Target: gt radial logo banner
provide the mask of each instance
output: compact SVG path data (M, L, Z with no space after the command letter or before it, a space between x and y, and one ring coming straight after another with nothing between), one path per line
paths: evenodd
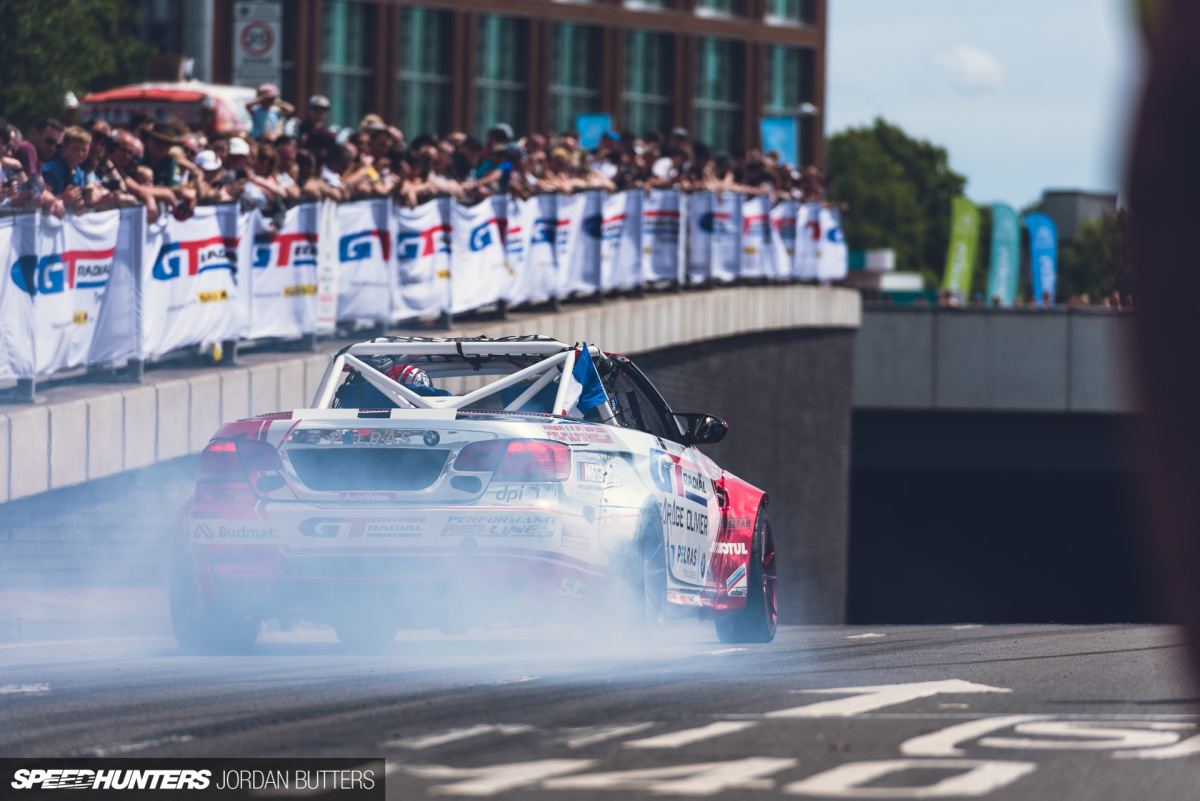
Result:
M800 205L797 217L797 240L795 258L795 276L802 280L817 280L819 276L822 238L822 206L819 202Z
M271 233L268 219L256 210L250 214L253 234L252 256L248 276L250 293L249 310L249 338L284 337L297 337L316 332L318 283L319 207L315 204L303 204L287 211L283 226L275 233Z
M819 211L820 239L818 254L818 278L822 281L836 281L845 279L848 272L848 251L841 225L841 213L838 209L826 207Z
M503 198L490 198L471 206L465 206L456 202L451 205L451 251L453 262L451 273L451 311L455 314L496 303L509 296L512 277L506 257L502 226L504 218Z
M336 245L338 282L337 303L337 319L345 321L384 322L389 319L391 294L392 219L391 204L387 198L340 204L337 209L337 223L339 234Z
M738 277L742 264L741 244L744 208L744 197L740 194L724 192L716 195L714 201L711 228L712 232L711 275L715 280L732 281Z
M600 224L600 266L601 286L603 290L628 289L641 284L641 206L642 192L638 190L630 190L603 196Z
M690 196L688 206L688 254L686 266L686 276L691 283L702 283L708 280L712 265L712 250L715 192L696 192Z
M449 220L450 200L437 198L414 208L397 206L394 215L396 235L392 291L392 321L398 321L415 317L426 318L434 317L448 310L450 305L450 244L451 224Z
M743 200L741 212L741 232L739 277L763 278L772 277L774 272L771 238L770 199L763 196L755 196Z
M35 227L34 235L24 237L24 247L8 253L9 281L16 289L27 293L32 297L34 374L44 374L97 361L93 353L100 321L112 304L106 303L108 282L115 263L121 220L120 212L113 210L79 217L69 216L61 220L47 214L29 218ZM130 269L132 255L125 251L120 260L120 269Z
M799 203L794 200L783 200L771 211L772 247L774 266L774 278L787 279L794 275L795 265Z
M236 205L198 207L192 217L182 222L169 214L147 226L144 257L141 264L142 326L139 354L140 358L153 358L180 347L210 344L243 336L248 322L240 293L246 281L239 271L239 244L249 236L250 215L240 215Z
M642 276L645 281L682 280L686 253L683 221L686 213L684 196L679 190L650 190L643 199L642 218Z
M603 206L603 192L591 191L557 198L557 257L560 282L556 294L561 297L577 292L593 294L600 285L600 253L603 231L601 217Z
M553 209L546 209L537 196L526 199L510 197L496 204L497 210L496 219L502 224L506 264L511 276L504 298L509 304L515 305L549 297L549 292L541 285L539 273L555 274L553 238L547 244L547 236L555 236L555 213ZM460 254L456 251L454 259L457 263ZM551 227L547 231L547 218Z

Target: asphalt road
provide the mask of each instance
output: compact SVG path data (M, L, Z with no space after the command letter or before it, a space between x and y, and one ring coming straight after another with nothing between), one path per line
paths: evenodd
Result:
M491 630L458 637L404 631L390 653L372 656L345 655L329 630L262 634L254 655L237 658L185 658L168 638L0 645L0 756L289 756L386 757L388 798L403 799L448 795L586 799L691 796L761 799L779 797L1053 799L1195 799L1200 797L1200 716L1179 630L1146 626L783 627L771 645L732 647L720 644L709 627L686 622L652 648L599 639L565 628Z

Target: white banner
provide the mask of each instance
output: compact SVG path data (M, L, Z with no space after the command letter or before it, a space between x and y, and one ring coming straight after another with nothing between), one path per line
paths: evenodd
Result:
M605 290L629 289L641 284L641 190L630 190L604 196L601 225L601 286Z
M238 299L237 252L243 229L250 215L239 215L236 205L198 208L192 217L182 222L168 214L148 226L141 276L142 328L139 349L141 358L152 358L184 346L207 345L238 337L243 326L236 305Z
M795 276L802 280L817 280L819 273L820 245L821 241L821 203L810 203L800 206L797 218L797 236L795 268Z
M822 281L836 281L845 279L848 271L848 252L841 226L841 212L834 208L822 208L819 216L821 237L818 260L818 278Z
M37 266L36 245L37 214L0 217L0 262L5 272L0 283L0 381L35 377L33 299L27 288L35 283Z
M772 277L774 272L771 248L770 199L764 196L754 196L743 199L741 211L741 258L739 276L745 278L765 278Z
M532 210L532 218L526 217L526 225L528 249L528 265L522 283L527 295L525 301L541 302L557 295L559 280L557 195L536 195L525 202L526 210Z
M772 245L774 276L777 279L785 280L793 277L795 269L798 203L794 200L783 200L771 211Z
M338 240L338 204L326 199L319 204L318 239L326 245L318 248L317 281L318 285L317 308L317 331L321 334L332 334L336 331L339 278L339 263L336 250L331 244Z
M594 294L601 286L600 268L601 218L603 207L603 194L600 190L559 197L557 208L557 257L560 283L556 294L561 298L574 293Z
M715 195L711 225L712 231L712 245L710 274L716 281L735 281L740 275L742 260L741 248L743 195L735 193L724 192Z
M338 289L337 298L337 320L360 323L377 323L389 320L391 293L392 213L390 199L375 199L342 204L338 206L337 272Z
M663 280L681 281L684 273L685 239L683 231L684 196L677 190L655 190L648 191L643 199L642 212L642 250L643 254L642 277L647 282Z
M293 338L316 332L317 325L318 288L319 206L314 203L305 203L289 210L279 231L272 234L270 221L257 210L250 213L253 239L250 251L249 288L249 338L284 337Z
M399 206L395 208L396 238L395 280L392 287L392 302L391 321L396 322L407 319L435 317L450 309L450 287L451 281L449 199L434 199L414 208Z
M496 303L509 295L512 276L506 260L505 245L499 222L504 216L497 217L494 199L487 199L472 206L465 206L456 202L451 204L451 311L456 314Z
M686 274L690 283L703 283L710 278L712 263L713 219L713 210L716 195L712 192L705 191L693 193L689 198L688 209L688 231L687 242L688 254Z
M527 303L537 296L537 279L531 256L533 239L544 235L544 230L539 230L537 222L541 209L536 198L525 199L511 197L507 198L495 198L491 202L495 209L495 215L504 234L504 249L506 265L511 278L502 297L511 305ZM553 260L553 250L544 245L538 248L539 257L543 262L547 257ZM479 205L486 205L489 201L485 201ZM457 252L454 257L457 262Z

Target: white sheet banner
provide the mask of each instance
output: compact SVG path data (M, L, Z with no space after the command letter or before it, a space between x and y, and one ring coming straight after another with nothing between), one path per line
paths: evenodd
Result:
M253 236L250 258L249 338L284 337L293 338L316 332L318 297L319 204L307 203L291 208L286 214L284 225L273 235L268 220L257 210L250 213Z
M152 358L184 346L211 344L240 336L245 327L237 308L241 278L238 273L237 252L241 237L248 234L249 215L240 215L236 206L197 207L193 216L183 222L168 214L148 226L141 278L142 330L139 347L140 358Z
M629 289L641 284L641 190L630 190L603 197L601 227L601 286L605 290Z
M323 334L332 334L336 331L338 290L339 264L336 251L332 244L338 240L338 204L326 199L319 204L318 239L326 245L318 248L317 281L318 285L317 308L317 332Z
M504 236L504 249L507 268L511 276L503 297L511 306L532 301L537 295L537 271L532 264L533 241L540 236L544 238L544 227L539 227L537 223L541 210L536 198L523 199L514 197L492 199ZM538 256L544 271L546 258L553 260L553 250L543 245L538 248ZM459 260L456 252L453 260Z
M386 198L341 204L338 208L337 271L337 320L365 323L386 322L390 317L392 255L391 222L392 213L391 201Z
M713 279L720 281L733 281L739 277L742 265L741 243L742 239L742 221L744 197L740 194L724 192L715 195L711 225L712 233L711 265L710 272Z
M450 257L450 201L446 199L434 199L414 208L397 206L394 215L396 228L395 247L396 254L393 285L391 318L394 322L407 319L436 317L450 308L451 262Z
M800 206L797 219L797 239L795 259L795 276L802 280L817 280L819 276L819 268L821 233L821 203L811 203Z
M557 259L559 267L559 284L557 295L562 298L576 292L592 294L600 289L601 281L600 272L601 218L603 207L603 193L597 190L559 197L557 208Z
M770 199L764 196L754 196L744 199L742 204L741 237L741 259L739 275L744 278L764 278L773 277L773 255L771 248Z
M525 202L525 208L532 211L532 219L527 217L528 266L523 281L528 301L541 302L557 295L559 284L558 222L557 213L558 195L537 195Z
M642 250L643 254L642 275L644 281L681 280L684 273L685 251L684 216L684 196L677 190L656 190L647 192L642 202Z
M0 286L0 381L35 377L33 298L26 288L35 282L37 264L36 247L37 215L0 216L0 263L5 271Z
M509 295L512 278L506 259L504 239L501 234L500 222L504 216L497 217L495 199L487 199L472 206L465 206L456 202L451 204L451 311L456 314L496 303Z
M823 281L836 281L845 279L848 271L848 252L841 226L841 211L833 208L822 208L819 215L821 239L818 260L818 278Z
M770 213L772 232L773 278L785 280L794 277L797 228L798 203L794 200L782 200Z
M702 283L708 280L710 276L712 258L713 208L715 201L715 193L705 191L693 193L689 198L688 209L688 230L687 243L688 255L686 269L687 279L692 283Z

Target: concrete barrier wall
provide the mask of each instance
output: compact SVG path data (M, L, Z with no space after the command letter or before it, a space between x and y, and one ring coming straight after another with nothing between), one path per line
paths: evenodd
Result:
M1128 374L1128 348L1134 319L1132 314L1077 310L1017 310L909 308L873 308L866 311L856 345L854 387L856 409L1038 412L1128 413L1135 411Z

